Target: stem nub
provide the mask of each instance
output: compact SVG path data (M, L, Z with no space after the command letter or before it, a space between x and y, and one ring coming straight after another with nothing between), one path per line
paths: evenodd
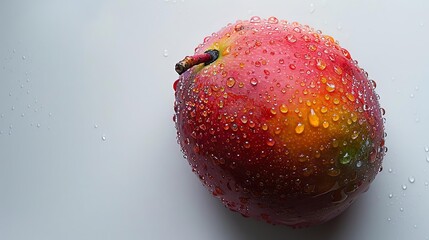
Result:
M186 71L190 68L196 65L203 63L207 65L215 61L219 56L219 51L214 49L210 49L212 50L208 50L203 54L202 54L191 56L187 56L182 60L175 65L175 69L178 74L180 75Z

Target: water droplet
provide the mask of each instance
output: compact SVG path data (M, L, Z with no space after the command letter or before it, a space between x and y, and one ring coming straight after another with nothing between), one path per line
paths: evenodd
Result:
M26 60L26 56L23 55L22 58L22 60Z
M107 139L106 135L102 135L101 139L103 140L101 141L106 141Z
M252 86L256 86L258 84L258 80L256 78L252 78L251 77L250 82Z
M389 173L392 173L393 171L392 167L391 169L390 167L388 170Z
M315 109L310 109L310 112L308 116L309 121L311 126L316 127L318 127L320 123L319 117L316 114L314 110Z
M320 110L322 113L326 113L328 110L329 109L325 106L322 106Z
M38 127L36 128L40 128L41 126L41 124L39 122L36 126Z
M332 92L335 91L335 85L332 83L326 83L326 89L328 92Z
M275 130L275 134L278 134L276 135L280 134L281 130L281 128L280 127L276 127Z
M339 119L339 115L335 113L332 115L332 120L334 121L338 121Z
M235 31L238 32L244 29L244 26L241 24L236 24L234 28Z
M272 16L273 17L269 17L268 20L268 22L272 24L277 24L278 23L278 19L277 18Z
M279 59L279 64L284 64L284 59Z
M339 143L340 142L336 139L332 139L332 143L333 147L336 147L334 148L338 147Z
M343 72L341 68L337 66L334 66L334 69L335 73L339 74L337 75L342 75L342 71Z
M429 146L425 146L424 150L426 151L424 152L429 152Z
M406 190L407 188L408 187L404 184L401 186L403 190Z
M401 206L399 210L402 212L404 212L404 208L402 207Z
M24 117L26 115L23 113L22 112L21 117Z
M388 196L389 198L393 198L393 194L391 192Z
M98 128L98 125L96 124L94 124L94 128Z
M351 136L351 137L354 141L359 135L359 133L355 130L354 130Z
M328 168L327 174L330 176L334 177L338 176L341 172L341 170L336 168L330 168L329 170Z
M268 130L268 126L265 122L264 124L262 124L261 128L263 128L261 129L265 131Z
M413 176L409 176L409 178L408 179L410 183L414 183L415 182L415 178Z
M295 132L298 134L304 133L303 132L305 127L304 124L300 123L299 122L295 128Z
M356 101L355 100L355 97L350 93L346 93L346 97L352 102Z
M388 216L387 221L389 221L390 223L391 219L390 216L389 218Z
M266 143L267 143L268 146L274 146L275 144L275 140L274 140L271 138L269 138Z
M362 161L357 161L356 163L356 167L360 168L362 165Z
M426 161L429 162L429 156L426 156Z
M324 70L326 68L326 64L322 59L318 58L317 60L316 58L316 65L319 70Z
M296 65L292 64L291 65L290 63L289 68L292 70L296 69Z
M231 77L227 79L227 83L226 83L229 88L232 88L235 84L236 81L235 80L233 77Z
M285 104L281 104L280 107L280 112L285 114L286 113L288 112L288 108Z
M340 163L343 164L349 164L351 161L351 155L350 157L349 153L346 152L342 158L340 159Z
M325 121L324 121L322 125L323 125L324 128L328 128L329 126L329 122Z
M292 34L288 34L286 37L287 41L291 43L295 43L297 41L296 37Z
M258 16L253 16L252 18L251 16L250 23L257 23L261 22L261 18Z
M168 55L168 51L169 50L165 49L163 55L164 57L168 57L169 53Z
M410 98L414 98L414 94L412 92L410 95Z
M244 115L243 115L240 120L241 120L242 123L245 124L249 121L248 120L246 116Z
M310 12L311 14L315 12L315 7L313 3L311 3L310 6Z

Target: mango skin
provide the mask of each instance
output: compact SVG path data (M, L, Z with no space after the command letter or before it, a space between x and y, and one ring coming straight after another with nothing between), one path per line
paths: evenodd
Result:
M229 209L240 213L244 216L259 219L274 224L282 224L294 227L305 227L322 223L334 218L350 206L361 193L365 192L381 168L382 160L385 154L383 116L385 110L380 108L374 82L368 79L368 75L334 39L308 26L279 20L274 17L267 19L253 17L251 19L230 24L207 38L195 50L195 54L201 54L210 49L217 49L221 54L216 61L208 65L201 64L193 67L179 77L175 94L175 121L178 142L193 171L198 175L203 185Z

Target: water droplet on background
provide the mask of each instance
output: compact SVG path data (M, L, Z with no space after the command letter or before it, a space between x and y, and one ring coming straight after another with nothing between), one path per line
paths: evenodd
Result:
M425 146L424 148L425 152L429 152L429 146Z
M309 11L311 14L315 12L315 8L314 3L310 3L310 10Z
M23 55L22 58L22 60L26 60L26 56Z
M101 141L106 141L107 139L106 135L102 135L101 139L103 140Z
M164 57L168 57L169 53L168 55L168 51L169 50L165 49L163 55Z
M404 184L401 186L403 190L406 190L407 188L408 187Z
M408 179L410 183L414 183L415 182L415 178L412 176L411 175Z
M393 198L393 194L391 193L387 196L389 196L389 198Z

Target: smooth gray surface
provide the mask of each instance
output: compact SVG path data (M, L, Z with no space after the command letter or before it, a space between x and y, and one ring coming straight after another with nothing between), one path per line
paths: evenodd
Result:
M45 1L1 1L0 7L0 239L240 239L323 239L327 240L428 239L429 235L429 175L429 148L429 93L428 73L429 1L354 1L329 0L311 1L283 1L267 0L255 2L222 0L218 1L178 0L136 1ZM309 24L336 38L377 82L382 105L386 110L387 145L389 150L384 162L384 168L368 191L343 215L329 223L308 229L296 230L246 219L226 209L203 188L179 151L172 119L174 98L172 84L178 77L173 68L176 62L192 52L205 36L238 19L249 19L252 15L271 16ZM410 175L416 179L413 184L409 180Z

